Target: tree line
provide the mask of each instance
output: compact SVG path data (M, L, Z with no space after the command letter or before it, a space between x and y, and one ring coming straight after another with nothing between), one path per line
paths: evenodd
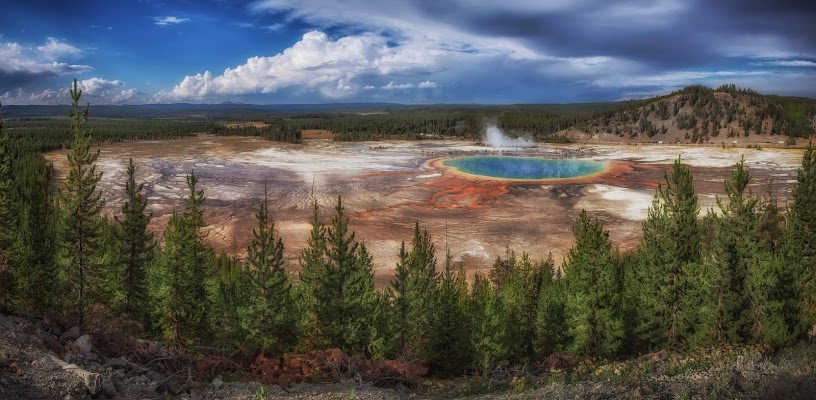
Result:
M805 337L816 323L816 155L813 145L806 150L789 205L781 210L773 197L752 194L750 169L740 160L724 183L726 196L717 200L717 210L701 217L690 170L678 159L659 185L643 226L641 242L634 251L622 252L613 247L601 221L582 210L573 227L575 243L560 267L551 258L539 262L510 251L496 259L488 274L475 276L471 284L447 253L440 262L432 237L416 222L411 239L401 245L394 278L387 287L377 290L373 280L373 259L364 242L351 230L341 197L328 214L314 202L309 238L299 257L299 273L293 274L283 257L284 245L276 230L266 197L257 205L256 222L244 259L218 252L207 243L206 197L194 172L187 175L185 205L171 214L160 243L146 228L152 217L131 159L124 184L126 201L112 220L101 215L104 200L96 186L103 172L96 170L92 133L84 128L89 109L79 107L81 92L73 85L71 119L72 140L68 176L62 188L54 188L50 167L34 162L22 174L14 168L8 133L0 127L0 303L4 308L44 313L57 311L88 327L100 318L136 321L146 335L188 346L203 344L237 348L273 356L292 351L333 348L374 358L412 357L427 363L432 374L446 376L468 373L488 374L498 366L531 364L555 353L604 358L624 357L660 350L684 350L721 345L763 344L781 348Z

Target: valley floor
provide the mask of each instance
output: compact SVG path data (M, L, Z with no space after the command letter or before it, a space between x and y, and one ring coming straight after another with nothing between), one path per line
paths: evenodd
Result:
M800 149L756 149L698 146L602 144L539 145L530 149L494 149L463 141L387 141L346 143L327 140L307 140L301 145L265 141L259 138L203 136L170 141L141 141L102 145L97 170L104 174L100 185L109 215L118 212L124 200L123 185L128 158L133 158L137 168L137 181L145 182L148 206L154 217L150 227L159 239L172 210L182 208L185 195L185 175L195 170L207 198L204 205L210 241L219 248L243 253L255 223L254 214L267 186L278 233L282 236L291 268L295 270L310 229L311 199L318 199L325 219L331 215L338 196L342 196L352 227L374 257L376 284L385 286L393 276L401 241L410 239L415 221L431 233L440 256L449 248L454 261L461 262L468 274L487 271L497 256L504 256L506 249L529 252L533 260L545 259L551 251L557 266L572 244L572 223L583 208L602 220L614 244L628 250L639 241L641 225L658 184L677 156L691 168L702 211L715 206L715 197L723 194L723 182L730 174L730 169L743 155L754 179L750 188L758 195L773 191L781 205L787 199L804 151ZM471 179L436 168L429 161L442 157L488 153L517 154L557 158L577 158L606 161L616 165L608 174L593 179L557 182L515 182ZM65 151L46 154L63 177L66 169Z

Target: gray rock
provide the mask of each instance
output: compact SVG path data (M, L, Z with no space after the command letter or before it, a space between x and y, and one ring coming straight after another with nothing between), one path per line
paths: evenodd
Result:
M111 378L104 378L102 381L102 393L109 398L115 397L119 392L118 386L115 380Z
M81 336L76 340L74 344L80 352L80 354L85 355L91 354L93 350L93 346L91 342L91 337L87 334Z
M71 328L67 331L61 334L59 338L59 341L64 343L65 342L69 340L75 340L79 338L80 336L80 331L79 327L76 327L76 326Z
M171 378L172 379L168 379L159 385L156 389L157 392L162 393L166 393L177 396L183 393L188 393L190 389L187 385L182 383L175 379Z
M224 384L224 382L220 379L217 376L212 382L213 387L217 389L220 389Z

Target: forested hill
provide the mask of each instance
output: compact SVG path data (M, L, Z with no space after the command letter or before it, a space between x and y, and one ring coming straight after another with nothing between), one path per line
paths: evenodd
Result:
M761 136L763 141L789 141L788 137L808 137L816 134L816 99L764 95L748 89L739 89L732 85L726 85L713 89L698 85L688 87L664 96L633 102L621 108L583 121L560 133L574 139L584 139L695 143L726 143L742 138L752 138L756 141Z

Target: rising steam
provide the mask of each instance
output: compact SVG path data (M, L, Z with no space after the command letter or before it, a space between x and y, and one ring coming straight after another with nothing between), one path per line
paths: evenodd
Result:
M483 142L488 146L493 147L536 147L536 143L529 138L512 138L508 136L499 128L494 124L489 124L486 129Z

